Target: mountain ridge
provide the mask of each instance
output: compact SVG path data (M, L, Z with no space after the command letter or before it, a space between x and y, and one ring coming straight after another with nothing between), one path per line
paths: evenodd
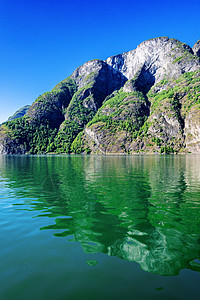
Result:
M195 43L193 48L177 40L166 37L158 37L141 43L136 49L117 55L112 56L103 61L98 59L89 61L79 67L66 79L62 81L50 92L45 93L37 98L24 117L3 124L0 128L0 154L48 153L159 153L200 152L200 42Z

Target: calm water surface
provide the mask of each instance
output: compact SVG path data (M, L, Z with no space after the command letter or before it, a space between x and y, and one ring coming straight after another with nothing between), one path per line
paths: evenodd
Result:
M153 299L172 300L199 299L200 291L200 156L165 156L0 156L0 300L13 300L116 299Z

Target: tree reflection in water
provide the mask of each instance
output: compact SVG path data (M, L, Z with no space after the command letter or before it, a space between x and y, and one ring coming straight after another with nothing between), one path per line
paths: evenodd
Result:
M41 228L41 230L53 229L53 234L58 237L67 237L68 241L73 240L81 243L83 250L87 253L105 253L129 261L137 262L143 270L162 275L177 275L184 268L200 271L199 257L200 249L200 237L199 233L200 223L199 217L200 213L199 170L199 158L190 156L144 156L130 157L77 156L31 157L4 157L2 162L6 163L6 174L1 174L9 179L7 183L23 201L20 205L20 209L34 210L38 212L38 217L45 218L53 218L52 224ZM16 208L19 209L19 203Z

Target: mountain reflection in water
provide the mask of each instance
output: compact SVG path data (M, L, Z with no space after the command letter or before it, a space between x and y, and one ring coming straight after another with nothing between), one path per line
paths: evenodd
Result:
M67 237L67 241L75 241L80 242L83 249L86 253L105 253L129 261L137 262L143 270L162 275L176 275L185 268L200 272L200 218L200 156L194 156L111 156L107 157L101 156L34 156L10 157L1 157L4 168L0 175L7 178L7 186L12 189L21 201L15 207L16 209L32 211L38 211L37 217L44 218L52 218L52 224L39 229L44 230L51 230L56 237Z

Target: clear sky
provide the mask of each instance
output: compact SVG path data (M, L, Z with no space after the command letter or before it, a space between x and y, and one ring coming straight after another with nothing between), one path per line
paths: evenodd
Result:
M31 104L41 94L52 89L56 84L71 74L75 68L87 61L96 58L105 59L110 56L134 49L144 40L160 36L170 36L188 44L192 47L195 42L200 39L200 0L170 0L166 1L156 0L120 0L103 0L99 1L89 0L0 0L0 123L4 121L18 109L24 105Z

